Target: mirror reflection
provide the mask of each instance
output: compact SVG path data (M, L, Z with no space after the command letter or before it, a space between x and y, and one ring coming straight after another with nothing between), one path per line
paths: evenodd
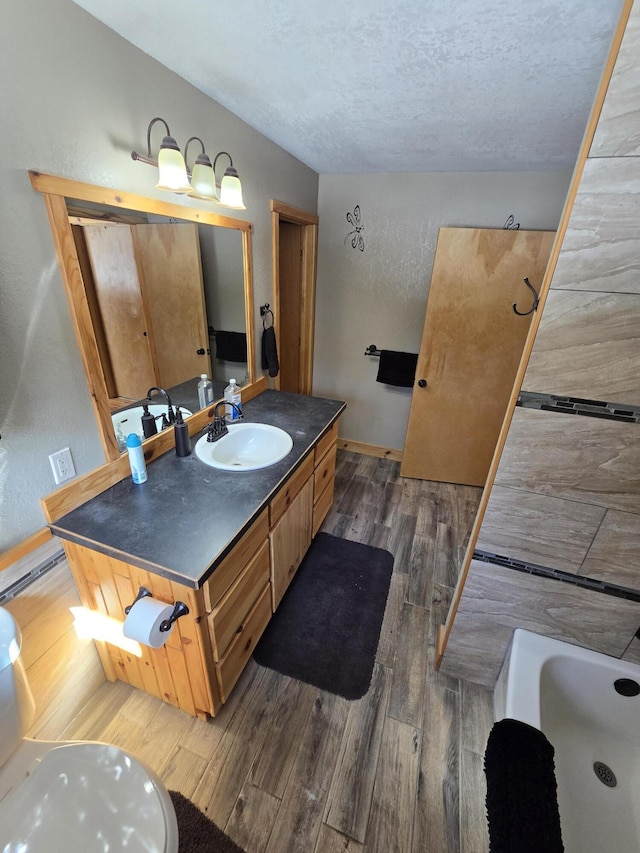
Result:
M232 376L241 386L250 381L247 354L243 232L227 227L185 221L170 217L67 199L67 208L87 299L110 411L119 449L123 450L122 410L138 406L153 385L165 389L195 386L202 373L225 385ZM188 394L189 400L175 400L186 407L185 416L198 408L197 395Z

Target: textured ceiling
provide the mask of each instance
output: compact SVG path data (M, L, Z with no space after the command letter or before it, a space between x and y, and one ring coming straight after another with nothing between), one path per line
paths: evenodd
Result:
M573 166L623 0L362 0L151 0L75 0L79 5L321 174L450 171L502 171L555 169Z

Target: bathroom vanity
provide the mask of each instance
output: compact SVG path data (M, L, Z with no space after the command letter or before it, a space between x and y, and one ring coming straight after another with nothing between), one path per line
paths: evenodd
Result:
M155 599L170 604L182 600L190 612L177 620L165 645L157 650L140 644L140 653L96 636L96 644L108 680L123 680L198 717L213 716L227 699L332 504L339 415L346 408L343 402L268 390L243 405L245 421L270 424L286 430L294 440L291 452L277 464L255 471L227 472L205 466L195 455L179 459L171 448L148 465L148 482L135 486L128 475L57 519L49 499L43 500L52 531L62 539L84 608L123 623L125 607L133 602L140 586L148 587Z

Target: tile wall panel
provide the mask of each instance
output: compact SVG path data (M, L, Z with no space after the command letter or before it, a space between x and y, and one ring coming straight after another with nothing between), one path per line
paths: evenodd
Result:
M606 514L579 573L584 576L640 591L640 515L610 510Z
M523 390L636 405L640 404L640 371L637 366L640 352L640 295L551 290L546 301L543 320L539 328L522 386Z
M492 490L475 549L568 572L578 573L591 543L605 515L604 508L494 485Z
M458 676L493 689L514 629L518 627L618 657L624 654L640 624L640 604L578 587L572 584L528 574L473 560L456 616L455 629L450 636L441 670L443 674Z
M516 408L495 479L495 484L612 509L640 513L640 427L635 423L626 423L585 416Z
M638 259L640 255L640 230L638 226L638 211L640 207L640 158L591 159L587 161L551 284L552 288L640 294L640 277L638 273Z
M606 157L632 155L640 155L640 102L637 97L640 86L640 65L637 58L640 53L640 3L636 1L631 11L612 77L607 92L590 152L591 157L602 156Z

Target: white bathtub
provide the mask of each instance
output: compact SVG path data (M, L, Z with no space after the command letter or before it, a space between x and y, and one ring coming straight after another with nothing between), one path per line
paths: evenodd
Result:
M526 722L542 731L555 749L555 763L563 841L566 853L637 853L640 849L640 695L626 696L617 692L613 684L619 679L628 679L640 685L640 666L517 628L494 692L495 719L513 718ZM616 785L610 788L602 779Z

